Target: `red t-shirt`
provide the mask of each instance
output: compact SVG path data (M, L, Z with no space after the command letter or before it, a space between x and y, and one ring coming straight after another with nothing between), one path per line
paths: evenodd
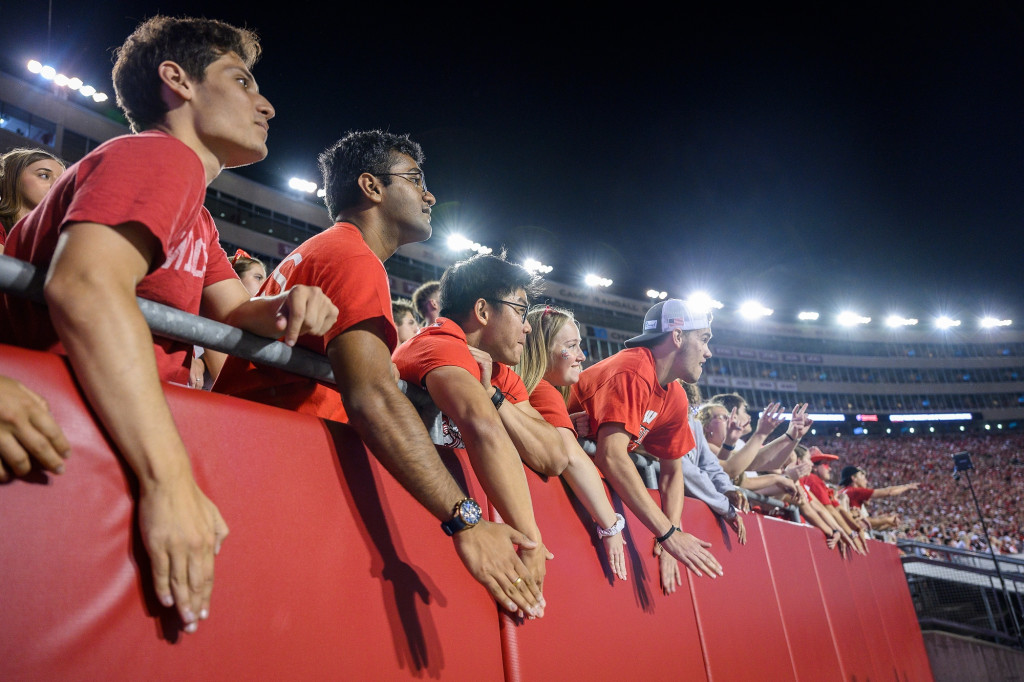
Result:
M366 243L357 227L348 223L338 223L299 246L271 273L262 286L259 295L274 296L297 285L319 286L339 309L338 320L323 337L305 335L299 338L298 345L323 355L329 343L342 332L363 321L381 319L385 335L384 341L391 352L397 344L397 331L393 323L389 284L383 264ZM213 389L218 392L342 422L348 422L338 389L274 368L262 367L231 356L227 361Z
M566 428L576 434L575 426L569 414L565 400L560 391L554 386L542 378L529 396L529 402L540 414L546 422L557 428Z
M11 230L4 252L46 270L52 258L61 230L70 223L87 222L116 226L138 222L159 240L159 251L154 255L147 274L136 287L136 295L197 315L204 287L236 276L220 244L214 220L203 205L206 189L206 172L197 154L178 139L157 130L115 138L103 144L64 172L38 207ZM6 296L0 302L0 336L2 340L26 347L64 352L45 308L18 297ZM160 379L187 384L192 345L155 338L154 347ZM117 338L109 341L116 349Z
M804 485L805 489L819 501L823 505L836 507L840 506L835 497L833 490L826 485L819 476L813 474L809 474L800 479L800 483Z
M850 507L859 508L873 496L874 489L849 486L841 490L848 496Z
M481 370L470 352L465 334L461 327L450 319L439 317L433 325L427 327L395 350L392 358L398 368L401 378L411 384L425 388L425 378L432 371L441 367L453 366L467 369L478 382L481 377ZM520 377L505 364L494 362L490 382L504 393L507 401L513 404L530 400ZM464 443L455 423L442 413L442 423L444 435L444 446L455 448L465 448Z
M569 408L572 413L583 409L589 414L591 434L596 434L601 424L619 422L632 437L627 451L632 452L642 443L650 454L661 459L679 459L695 447L695 441L688 422L688 402L683 387L673 380L666 389L658 383L652 352L644 347L623 350L583 371L577 384L572 387ZM655 431L660 435L652 442L644 440Z

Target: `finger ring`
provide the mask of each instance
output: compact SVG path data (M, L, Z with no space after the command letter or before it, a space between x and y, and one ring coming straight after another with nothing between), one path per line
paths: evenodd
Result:
M518 577L512 584L514 585L512 586L516 586L523 581L522 577Z

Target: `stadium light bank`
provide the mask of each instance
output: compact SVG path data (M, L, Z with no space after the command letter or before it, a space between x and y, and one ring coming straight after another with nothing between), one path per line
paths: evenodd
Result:
M108 96L91 85L86 84L78 77L69 77L50 66L33 59L26 64L29 72L36 74L60 87L75 91L85 97L91 97L94 102L100 103L108 100Z

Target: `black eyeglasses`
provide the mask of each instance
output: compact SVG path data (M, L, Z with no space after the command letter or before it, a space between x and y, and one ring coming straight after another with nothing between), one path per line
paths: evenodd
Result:
M528 311L530 306L515 302L498 299L493 300L489 299L492 303L500 303L508 306L514 309L517 313L521 315L521 322L525 323Z
M426 193L427 189L422 171L412 171L410 172L382 173L377 173L374 175L385 176L399 176L414 184L421 192Z

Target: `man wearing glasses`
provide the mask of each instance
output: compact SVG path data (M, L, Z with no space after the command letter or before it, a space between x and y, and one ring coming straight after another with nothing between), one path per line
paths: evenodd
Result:
M269 295L314 281L339 308L338 321L323 337L302 336L297 343L328 357L337 381L337 389L272 368L259 367L237 358L229 358L213 390L350 424L393 476L440 521L445 532L453 536L458 554L472 575L509 611L541 616L541 593L514 548L534 548L534 542L510 526L480 520L479 506L462 491L441 460L415 408L401 392L394 378L390 354L397 346L397 333L392 317L389 287L383 263L401 245L425 240L431 235L430 214L436 199L425 187L421 147L407 137L379 131L351 132L320 155L328 210L336 224L302 244L273 271L258 295Z
M530 325L525 321L530 295L537 291L539 279L518 265L507 262L503 256L477 255L447 268L440 281L441 314L437 321L398 349L392 356L402 378L411 385L424 387L442 414L443 446L465 449L480 482L503 519L538 543L536 548L521 549L520 555L536 585L542 586L547 556L533 513L531 500L521 460L543 475L559 475L568 463L558 434L529 404L529 396L520 378L509 367L518 364ZM508 585L514 593L521 585Z

